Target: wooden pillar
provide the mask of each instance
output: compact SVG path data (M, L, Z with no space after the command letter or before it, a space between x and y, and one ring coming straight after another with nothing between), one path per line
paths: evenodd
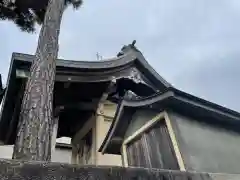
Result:
M74 136L71 141L72 147L73 147L72 154L72 163L77 163L84 164L84 163L81 159L81 162L78 156L79 152L83 151L81 150L84 150L79 148L83 148L84 144L84 140L83 142L82 139L91 129L93 130L94 123L95 117L94 113L87 121L84 125L84 126L79 129L79 130ZM94 151L91 151L92 162L91 163L93 164L95 159L95 155ZM95 140L93 136L93 145L95 141Z
M115 157L111 155L102 155L98 150L100 147L104 138L106 135L106 131L108 127L105 120L104 107L105 107L104 105L106 101L108 96L108 92L107 92L103 94L102 97L99 102L97 112L96 110L95 128L95 140L96 138L95 149L96 157L95 161L96 165L109 165L109 163L110 162L115 161ZM109 161L109 162L104 162L109 160L107 159L110 158Z
M96 121L96 114L93 118L93 122L92 135L92 141L93 139L92 144L92 164L95 165L97 164L97 134L96 130L97 132Z
M71 164L78 164L78 149L76 145L77 144L72 143L72 151Z

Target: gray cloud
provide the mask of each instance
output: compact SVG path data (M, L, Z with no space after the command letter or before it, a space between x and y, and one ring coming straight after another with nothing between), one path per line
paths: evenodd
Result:
M95 60L97 51L104 57L114 56L124 44L130 43L133 39L137 39L137 45L151 65L164 77L170 82L181 89L204 98L240 111L240 107L238 104L240 97L235 95L240 89L240 84L237 78L240 76L240 59L239 49L240 45L240 0L220 0L216 1L202 0L150 0L149 2L138 0L130 0L115 1L109 0L99 1L89 0L84 2L83 8L75 12L70 8L65 12L62 24L60 39L60 48L59 57L68 59L83 60ZM20 32L12 23L4 22L0 22L0 50L0 71L4 76L5 81L12 51L28 53L34 53L36 47L37 37L37 33L32 35Z

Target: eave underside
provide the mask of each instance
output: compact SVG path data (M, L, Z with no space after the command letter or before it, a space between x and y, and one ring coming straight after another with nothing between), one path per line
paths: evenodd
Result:
M110 94L109 99L117 101L120 96L125 94L126 90L131 90L138 96L148 96L157 92L152 86L151 81L146 78L139 72L137 72L138 77L131 76L132 70L136 71L133 63L126 64L127 65L111 69L107 69L107 71L99 70L88 70L80 69L61 67L57 68L56 80L54 90L54 108L60 113L59 118L59 130L58 137L65 136L72 137L76 132L89 118L93 114L94 114L98 106L98 103L103 93L105 93L107 89ZM23 91L19 94L20 89L26 81L27 75L27 71L30 67L30 62L24 61L14 60L10 72L7 91L3 107L0 126L0 138L7 144L13 144L16 136L16 131L18 119L20 111L20 104L16 105L15 103L22 97ZM115 86L110 89L108 87L114 78L115 80ZM14 118L10 112L15 112ZM19 72L21 70L26 72ZM60 108L64 107L64 109Z
M150 97L145 98L138 100L123 101L121 105L119 105L118 110L111 127L99 150L103 153L116 154L121 154L121 148L127 128L130 123L133 113L142 108L152 109L160 113L160 112L164 110L177 112L185 116L194 118L195 120L211 124L225 128L230 129L237 132L240 132L240 115L239 113L204 100L201 99L176 89L175 90L157 94Z
M117 78L122 75L126 73L127 69L131 68L131 75L135 77L137 69L138 73L143 74L145 78L152 86L156 86L157 90L162 91L172 86L168 82L157 73L149 64L146 60L141 52L134 46L130 44L129 46L124 46L118 56L114 58L98 61L75 61L58 59L56 62L57 66L57 70L58 74L66 75L73 75L72 80L74 79L74 75L82 77L81 81L87 81L85 82L93 81L97 82L102 81L107 81L113 78ZM22 54L18 53L13 53L12 59L19 61L18 68L28 70L26 69L30 69L31 62L33 61L34 57L33 55ZM83 78L86 77L86 79Z
M104 60L96 62L72 61L57 59L56 75L54 91L54 117L60 114L59 119L60 124L59 129L59 136L72 136L76 131L76 129L83 125L88 118L95 112L102 94L108 92L110 100L116 103L123 97L136 99L149 96L157 92L165 91L170 85L159 75L154 70L147 62L139 50L131 44L132 45L124 46L119 54L116 58ZM0 122L0 140L1 140L8 144L14 142L14 138L16 135L16 130L20 109L20 103L14 104L17 102L21 102L24 86L23 86L29 76L29 71L31 63L34 59L33 55L22 54L18 53L13 53L11 64L10 66L5 97L3 101L3 105ZM114 81L114 87L109 88L109 84L112 84ZM14 112L14 115L13 115L9 112ZM75 126L75 130L71 128Z

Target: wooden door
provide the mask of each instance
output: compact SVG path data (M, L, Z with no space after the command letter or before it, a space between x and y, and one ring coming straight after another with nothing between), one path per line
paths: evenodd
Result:
M142 167L151 168L166 169L179 170L179 168L178 164L174 150L168 131L167 127L164 120L162 120L156 124L152 127L151 127L146 131L141 134L131 142L127 145L127 154L128 164L129 166Z

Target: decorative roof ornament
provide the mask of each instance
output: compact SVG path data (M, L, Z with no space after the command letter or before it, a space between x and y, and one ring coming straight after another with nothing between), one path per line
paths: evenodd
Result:
M135 94L135 93L130 90L129 90L125 93L124 98L125 99L129 99L127 100L131 99L129 100L136 100L140 98Z
M132 44L130 45L135 46L136 42L136 40L133 40Z
M116 84L116 77L114 76L111 77L111 82Z
M130 70L130 76L129 74L128 78L131 79L136 83L141 83L146 84L143 80L140 74L136 68L132 68L131 72Z
M100 61L103 59L101 55L97 52L96 55L97 60Z
M137 40L132 40L134 41L130 44L126 45L123 46L121 50L118 54L117 56L119 57L120 56L126 53L127 52L134 50L139 52L139 50L135 47L136 41Z

